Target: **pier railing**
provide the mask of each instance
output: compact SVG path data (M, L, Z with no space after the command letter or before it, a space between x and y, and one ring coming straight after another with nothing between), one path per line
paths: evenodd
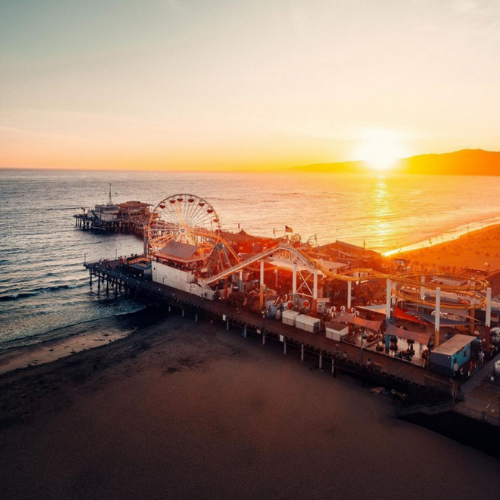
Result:
M495 414L491 414L486 411L482 410L477 410L472 408L468 406L459 404L455 406L454 411L472 419L479 420L494 426L500 427L500 413L498 408Z
M434 415L447 412L452 411L454 406L454 401L445 401L440 403L430 404L418 404L396 409L396 416L399 418L407 416L414 414L421 413L428 415Z

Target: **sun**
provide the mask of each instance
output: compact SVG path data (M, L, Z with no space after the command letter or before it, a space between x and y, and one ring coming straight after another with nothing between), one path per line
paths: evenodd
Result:
M404 145L401 134L397 132L385 129L368 129L363 131L361 139L358 147L356 156L367 163L371 169L379 171L384 171L392 169L396 164L398 159L409 155Z

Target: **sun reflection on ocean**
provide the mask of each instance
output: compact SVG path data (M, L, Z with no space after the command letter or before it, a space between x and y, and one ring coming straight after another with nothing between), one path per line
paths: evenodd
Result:
M385 176L379 176L373 187L372 194L372 213L373 225L370 237L371 242L375 242L376 246L382 245L393 235L395 230L390 221L395 209L391 204L394 200L394 198L389 196L387 181Z

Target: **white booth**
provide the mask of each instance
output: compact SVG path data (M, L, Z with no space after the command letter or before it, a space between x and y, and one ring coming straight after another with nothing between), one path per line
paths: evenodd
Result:
M297 316L295 320L295 324L296 328L302 329L302 330L310 332L319 332L320 328L320 320L317 318L302 314Z
M296 311L290 310L284 310L282 316L282 322L287 325L294 326L296 325L296 317L300 315L300 313Z
M326 322L326 337L333 340L340 341L344 336L348 334L348 325L343 323L335 322Z

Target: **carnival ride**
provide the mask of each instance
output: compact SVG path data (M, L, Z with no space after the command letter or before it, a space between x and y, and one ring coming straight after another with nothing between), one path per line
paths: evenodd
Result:
M437 300L437 289L439 289L439 300L441 307L457 310L470 310L481 309L486 306L486 297L481 292L487 289L489 285L488 281L481 279L468 279L461 275L443 274L434 274L423 273L417 274L388 277L395 285L394 292L397 298L430 308L435 308Z
M220 258L212 257L211 268L213 269L230 267L238 263L240 259L228 243L220 236L221 228L219 216L213 206L204 199L192 194L176 194L166 198L156 205L152 211L147 230L148 246L148 253L157 259L164 260L170 257L169 250L174 247L171 243L179 243L183 245L190 245L193 249L191 256L199 260L209 259L215 248Z

